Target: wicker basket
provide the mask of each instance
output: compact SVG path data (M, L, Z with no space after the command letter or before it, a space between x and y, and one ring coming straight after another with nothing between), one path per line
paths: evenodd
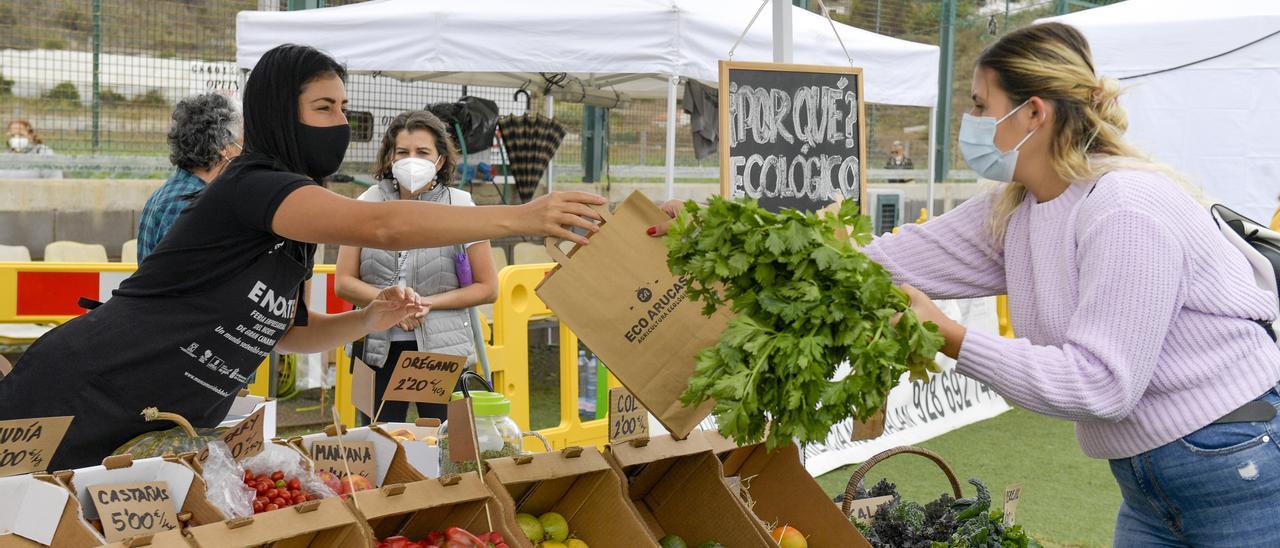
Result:
M884 451L874 456L865 462L854 471L845 489L841 510L846 516L850 516L857 486L861 483L866 475L875 465L896 455L905 454L913 454L925 457L937 464L950 483L955 498L959 499L963 497L960 483L952 470L939 454L926 449L909 446L901 446Z

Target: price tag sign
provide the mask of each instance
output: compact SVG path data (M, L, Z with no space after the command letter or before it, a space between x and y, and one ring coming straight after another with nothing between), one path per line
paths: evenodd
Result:
M452 462L477 461L478 441L474 432L474 419L470 399L464 399L449 401L447 409L449 457Z
M1006 488L1004 493L1003 522L1005 526L1012 526L1015 521L1016 512L1022 488L1024 483L1016 483Z
M0 421L0 477L4 477L46 470L48 463L65 435L73 419L71 416L53 417Z
M97 485L89 487L89 492L102 524L107 542L114 542L128 538L161 532L177 528L178 521L175 514L174 502L171 498L168 486L165 482L142 482L136 483Z
M894 496L884 496L871 498L854 500L851 504L851 516L856 519L864 523L869 524L873 522L874 516L880 507L892 502Z
M467 363L467 357L421 352L403 352L383 395L383 401L397 401L445 404L449 403L454 388Z
M257 455L265 449L265 435L264 426L265 408L260 406L257 410L222 435L221 439L227 446L233 458L239 461ZM200 452L198 459L203 464L208 458L208 448Z
M609 428L608 437L610 444L626 442L637 439L645 439L649 438L647 411L631 393L624 388L611 388L609 395L609 408L608 412Z
M343 441L341 447L336 439L326 439L313 442L311 450L316 472L327 471L335 477L341 479L346 479L348 466L352 475L365 476L372 484L377 476L377 470L376 449L372 441Z

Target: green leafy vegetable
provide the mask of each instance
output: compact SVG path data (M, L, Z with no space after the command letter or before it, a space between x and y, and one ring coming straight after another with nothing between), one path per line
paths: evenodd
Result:
M668 263L673 273L690 278L689 296L704 303L703 313L709 315L726 304L735 314L716 345L697 354L697 367L681 400L691 406L712 398L717 402L714 410L720 430L740 444L755 443L766 437L770 449L791 441L814 442L826 439L833 425L849 418L866 419L883 408L888 392L908 370L912 379L927 379L928 371L938 371L933 357L944 342L935 325L921 323L910 310L907 296L894 285L888 271L855 249L849 240L836 235L852 226L852 239L862 246L870 241L870 223L850 200L834 215L803 214L795 211L767 212L751 200L732 201L717 197L704 209L690 201L667 234ZM837 367L848 360L853 373L835 381Z
M859 485L854 497L859 499L877 496L894 496L894 501L878 509L870 525L854 519L855 525L873 547L882 548L1041 548L1040 544L1026 533L1020 525L1004 526L1002 510L990 510L991 500L989 491L983 483L971 478L969 482L977 488L976 497L957 500L946 494L922 507L918 503L902 500L894 485L883 480L868 492Z

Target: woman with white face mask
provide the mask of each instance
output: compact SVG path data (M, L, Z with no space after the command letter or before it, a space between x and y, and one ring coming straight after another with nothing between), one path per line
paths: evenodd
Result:
M396 251L344 246L339 249L335 286L336 295L361 307L386 287L398 285L413 289L429 303L432 311L424 318L409 318L385 331L370 333L363 343L362 360L377 371L374 407L382 409L379 421L403 421L409 408L406 402L381 402L381 396L389 382L395 365L403 351L421 351L467 356L469 366L477 362L468 308L494 302L498 292L497 274L488 240L464 245ZM418 200L450 205L475 205L469 193L450 186L460 156L444 122L428 111L412 111L393 118L383 138L372 173L379 183L361 195L360 200L377 202L395 200ZM445 418L445 404L417 404L419 417Z
M30 122L22 119L10 121L7 128L3 153L31 155L55 155L54 149L45 144ZM64 176L60 169L51 169L34 166L30 168L6 169L0 170L0 178L15 179L60 179Z
M1091 458L1107 459L1124 499L1116 523L1114 546L1280 546L1280 408L1280 351L1269 328L1277 316L1276 296L1256 286L1248 262L1220 233L1208 211L1183 190L1176 172L1152 162L1123 139L1128 120L1118 101L1118 81L1096 75L1087 41L1071 26L1048 22L1008 32L979 55L972 79L972 109L963 116L958 141L964 159L980 176L1001 185L922 225L910 224L865 246L866 255L885 267L902 286L920 320L935 323L945 338L944 353L957 361L957 371L989 385L1011 402L1038 413L1075 422L1080 448ZM1007 293L1016 340L969 330L941 313L930 299L987 297ZM663 205L674 216L676 203Z
M53 149L45 145L28 120L14 120L7 126L7 144L8 152L20 154L39 154L50 155L54 154Z

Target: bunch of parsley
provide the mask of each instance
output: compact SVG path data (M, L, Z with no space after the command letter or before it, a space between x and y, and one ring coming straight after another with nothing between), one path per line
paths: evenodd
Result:
M727 305L735 314L716 345L698 352L696 370L681 401L690 406L714 398L714 412L721 432L742 444L759 442L768 432L767 447L774 448L795 439L805 443L825 440L833 425L851 417L864 421L883 407L889 391L908 370L912 379L927 379L927 372L938 370L933 358L944 342L935 325L921 323L909 308L908 297L893 284L889 272L856 249L849 239L836 235L852 229L851 239L860 246L870 242L870 221L848 200L836 214L806 214L788 210L772 214L751 200L734 201L716 197L703 209L690 201L671 226L666 241L670 271L690 279L689 297L703 302L706 316ZM853 372L839 381L834 379L838 366L848 360Z

